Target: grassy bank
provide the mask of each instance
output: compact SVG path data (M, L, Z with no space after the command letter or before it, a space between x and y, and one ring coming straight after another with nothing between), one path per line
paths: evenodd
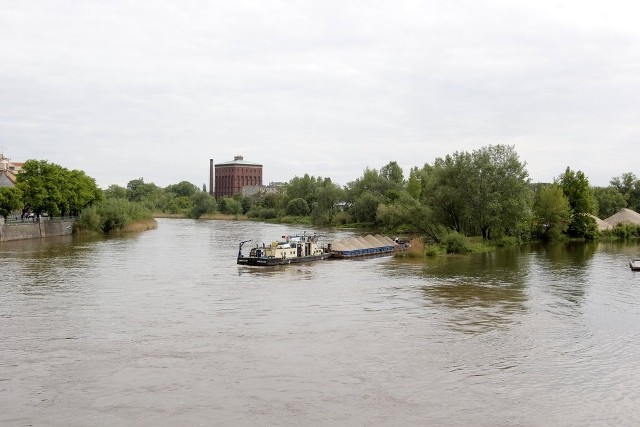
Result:
M122 199L107 199L83 210L74 224L74 231L81 233L85 232L108 233L131 232L142 231L156 228L156 223L151 212L140 203L132 202Z
M213 213L209 214L204 214L199 217L199 219L216 220L248 220L249 218L245 215L226 214L220 213ZM189 219L189 216L182 214L175 214L156 212L153 215L154 218L162 218L185 219Z
M469 238L456 233L452 233L444 238L441 242L437 243L425 242L423 238L417 237L410 240L410 246L407 251L398 255L412 258L423 258L446 255L459 255L490 252L494 250L498 247L507 245L504 241L488 242L481 240L481 238ZM508 244L518 244L515 241Z
M157 227L157 222L153 219L143 219L145 220L140 220L129 222L131 223L126 224L123 231L126 233L134 232L138 232L156 229Z

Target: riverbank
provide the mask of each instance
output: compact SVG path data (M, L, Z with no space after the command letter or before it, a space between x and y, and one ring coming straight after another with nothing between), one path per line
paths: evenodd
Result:
M0 242L4 242L28 239L34 239L48 237L68 235L72 234L74 219L47 219L35 222L24 222L4 224L0 225Z
M113 229L106 233L107 234L134 233L157 229L157 220L153 219L146 219L128 222L122 229ZM100 231L92 230L76 227L74 233L85 235L96 235L105 234Z
M239 215L216 213L210 214L204 214L198 219L221 220L250 220L246 215ZM152 215L156 218L184 219L188 219L189 217L183 214L175 214L156 212Z

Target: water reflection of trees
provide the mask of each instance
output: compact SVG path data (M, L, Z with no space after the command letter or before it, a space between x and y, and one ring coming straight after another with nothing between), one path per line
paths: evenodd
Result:
M593 257L597 250L597 244L592 242L587 243L583 242L566 242L560 243L542 245L542 244L531 247L533 251L540 254L547 263L547 266L555 270L563 270L567 268L575 269L580 267L580 271L584 272L585 268Z
M585 299L586 291L586 286L589 281L589 271L592 260L598 248L597 244L592 242L565 242L545 245L536 245L532 247L532 283L559 299L559 306L557 303L555 308L561 308L565 306L574 307L582 304Z
M45 239L31 239L4 243L2 249L4 258L10 258L19 259L19 262L11 262L14 269L12 273L16 283L20 284L21 293L28 295L39 295L53 289L63 287L67 282L67 275L87 266L89 262L87 256L96 247L90 243L96 240L103 240L103 238L76 236L60 236L58 237L49 237Z
M517 248L478 255L455 257L440 257L429 261L421 274L434 282L422 288L423 294L430 304L435 304L447 309L438 313L443 316L448 327L466 333L474 333L483 332L510 324L517 321L522 312L526 310L526 302L525 283L528 269L526 259Z

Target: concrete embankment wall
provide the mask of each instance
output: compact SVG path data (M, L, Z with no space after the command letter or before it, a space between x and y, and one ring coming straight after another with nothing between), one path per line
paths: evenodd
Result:
M56 236L68 235L72 233L73 220L44 220L39 222L32 222L16 223L0 225L0 242Z

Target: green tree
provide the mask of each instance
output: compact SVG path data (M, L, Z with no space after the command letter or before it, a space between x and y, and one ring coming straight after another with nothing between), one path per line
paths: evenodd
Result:
M416 167L411 169L409 177L407 181L406 188L407 193L416 200L420 200L422 193L422 189L421 176L419 171Z
M296 216L305 216L309 214L310 210L309 206L306 200L302 198L296 198L289 201L286 207L286 211L287 215Z
M311 214L313 222L320 225L328 225L333 223L337 210L337 206L345 200L345 194L344 190L332 182L330 178L325 178L321 184L316 188L316 203L313 205Z
M167 186L164 190L178 196L190 197L194 194L199 191L198 187L191 183L186 181L181 181L180 183Z
M468 202L469 211L474 213L468 217L480 229L484 239L490 239L494 230L508 234L514 234L518 228L519 224L530 214L529 207L530 194L528 174L525 168L525 163L520 162L519 158L513 146L497 145L482 148L472 153L472 167L469 174L463 177L464 184L463 189Z
M24 211L29 210L39 215L46 212L52 215L63 215L72 214L77 215L84 208L102 200L103 195L96 185L95 180L79 170L69 170L61 166L41 160L27 160L17 177L16 186L21 190L23 197Z
M400 186L404 183L404 176L403 171L396 161L391 161L380 169L380 177L390 182Z
M448 155L444 158L436 159L430 172L424 181L423 200L431 208L433 220L459 233L468 232L465 227L469 222L468 216L469 206L466 197L466 177L470 175L472 170L472 159L470 154L456 152L452 155Z
M265 193L263 200L263 206L267 208L278 209L282 208L286 201L286 197L282 194L270 193Z
M106 199L127 199L127 189L124 187L120 186L113 184L115 185L110 185L105 191L104 189L104 194Z
M459 233L472 234L481 234L484 239L491 239L493 234L513 235L520 234L522 226L526 223L530 215L530 193L528 173L512 146L498 145L481 148L471 153L458 152L436 160L427 181L427 187L423 197L426 204L432 208L434 220Z
M301 198L305 200L310 207L316 200L316 191L317 183L320 178L316 178L307 174L302 177L293 177L285 187L287 199L290 200Z
M55 178L53 171L54 166L45 161L27 160L24 164L20 172L17 176L16 185L20 190L23 196L23 207L24 211L31 211L39 215L44 212L46 212L51 208L54 195L50 194L49 189L51 183Z
M127 185L127 200L134 202L139 202L149 209L153 211L160 207L163 193L161 189L154 183L145 183L142 177L140 178L129 181Z
M197 192L192 195L190 199L191 199L193 203L193 207L189 217L193 218L199 218L205 214L210 214L216 212L216 202L214 198L205 192Z
M388 190L394 186L392 182L381 176L378 171L367 167L364 171L362 177L358 178L354 181L348 183L346 187L348 197L351 202L353 202L362 195L366 193L376 196L383 196Z
M6 220L7 218L12 212L20 210L23 208L22 194L19 188L15 187L0 187L0 215Z
M381 203L387 204L392 203L400 198L403 190L404 182L402 169L398 166L397 162L393 161L382 167L380 173L375 169L367 167L364 171L362 176L353 181L348 183L345 188L344 199L348 208L348 212L355 222L370 223L375 222L378 206ZM371 210L365 213L365 209Z
M376 221L376 215L378 206L381 202L381 198L379 195L375 195L369 192L364 192L355 201L349 212L355 222L370 224L374 224Z
M564 173L559 176L556 181L562 188L563 192L567 198L571 209L571 220L568 230L570 236L575 237L593 238L597 232L597 227L594 219L589 216L589 214L595 215L598 209L596 200L592 189L589 184L588 180L582 171L572 171L568 166Z
M105 199L102 191L98 188L94 179L88 176L83 171L75 170L71 170L68 175L66 184L66 195L68 203L68 211L61 209L63 214L69 213L75 216L79 215L83 209Z
M172 197L169 197L165 205L163 211L172 214L184 214L189 216L192 211L194 206L194 202L190 197L182 196L176 196Z
M618 177L614 177L609 183L618 190L623 196L627 203L626 207L636 211L640 211L640 182L634 174L630 172L627 172Z
M242 207L240 203L236 200L232 198L228 197L223 197L219 200L218 205L220 212L225 214L238 215L242 213Z
M389 227L393 229L405 228L416 232L423 233L436 242L440 242L443 237L447 234L444 226L434 219L433 210L427 205L422 203L405 192L398 201L388 205L380 204L377 211L377 220Z
M627 202L623 194L614 186L607 187L593 187L594 194L598 207L598 217L602 219L606 218L618 212L627 206Z
M569 225L571 217L571 209L568 200L564 194L562 188L558 185L541 186L536 195L534 206L534 231L538 234L540 238L547 241L558 240L562 238Z

